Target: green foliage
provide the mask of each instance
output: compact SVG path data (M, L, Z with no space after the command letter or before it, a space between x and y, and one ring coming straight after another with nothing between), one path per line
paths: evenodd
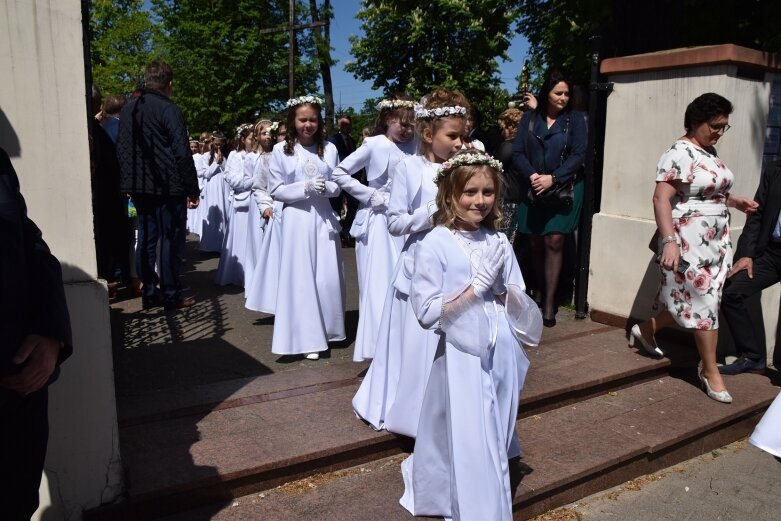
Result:
M530 46L530 69L536 80L532 84L538 88L540 79L545 68L549 66L559 67L568 72L576 83L586 83L589 77L591 44L589 40L591 36L602 33L612 20L613 0L521 0L519 8L521 15L518 21L518 30L528 39Z
M363 37L351 37L351 51L356 60L345 65L345 69L361 80L373 80L373 88L389 93L403 91L417 98L439 86L460 90L490 118L494 116L496 105L495 99L499 83L497 58L505 58L509 46L511 25L516 16L515 2L499 0L364 0L362 8L355 16L362 21Z
M288 24L288 1L282 0L152 0L154 13L159 18L163 31L159 54L174 68L174 99L183 110L191 132L224 127L229 131L238 123L247 121L252 113L258 110L266 114L282 110L288 97L288 32L261 34L260 29L284 27ZM295 64L296 94L313 92L318 74L311 30L296 32L296 48L299 58ZM309 5L299 1L296 10L297 24L308 21Z
M92 38L90 48L93 82L102 90L104 97L115 94L128 94L142 83L144 66L149 60L156 29L147 11L143 10L144 0L93 0L90 5L90 30Z

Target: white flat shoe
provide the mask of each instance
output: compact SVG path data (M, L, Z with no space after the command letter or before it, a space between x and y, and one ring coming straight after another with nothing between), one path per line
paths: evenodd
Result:
M314 352L310 353L307 353L305 356L306 359L311 360L318 360L320 357L319 352Z
M733 399L727 390L721 391L715 391L711 388L707 379L704 375L702 371L702 366L701 361L698 367L698 375L701 382L706 392L707 396L716 401L723 403L729 404L733 402Z
M664 355L663 351L656 345L652 345L648 343L642 335L639 326L639 324L635 324L631 329L631 334L634 338L643 348L646 352L652 356L659 358L663 357Z

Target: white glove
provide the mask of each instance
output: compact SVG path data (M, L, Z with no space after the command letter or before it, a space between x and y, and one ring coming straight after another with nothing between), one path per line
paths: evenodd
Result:
M305 188L305 192L308 194L313 194L321 195L325 190L325 178L322 176L317 176L306 181Z
M474 293L479 297L484 297L491 293L491 289L499 274L504 264L504 252L500 241L492 241L483 255L481 264L472 283Z
M379 211L386 209L387 207L384 196L378 191L376 189L372 194L370 198L370 204L373 209Z

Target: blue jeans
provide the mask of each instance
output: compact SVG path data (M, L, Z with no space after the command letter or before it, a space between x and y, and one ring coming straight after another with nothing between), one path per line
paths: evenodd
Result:
M138 240L136 254L137 270L143 285L142 299L147 303L162 299L165 304L176 304L181 298L180 272L182 263L186 230L186 198L182 196L164 197L137 195L132 198L138 212ZM158 260L158 243L159 245L159 277L154 265Z

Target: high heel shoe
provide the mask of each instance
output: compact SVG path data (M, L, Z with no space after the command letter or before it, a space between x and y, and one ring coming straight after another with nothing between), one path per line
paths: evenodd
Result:
M710 386L707 378L704 376L702 368L702 362L698 366L698 376L709 398L722 403L732 403L733 399L727 390L721 391L714 391Z
M659 358L663 357L664 355L663 351L656 344L652 345L646 341L642 334L640 330L639 324L635 324L631 329L631 334L635 340L640 343L640 344L646 352L652 356Z

